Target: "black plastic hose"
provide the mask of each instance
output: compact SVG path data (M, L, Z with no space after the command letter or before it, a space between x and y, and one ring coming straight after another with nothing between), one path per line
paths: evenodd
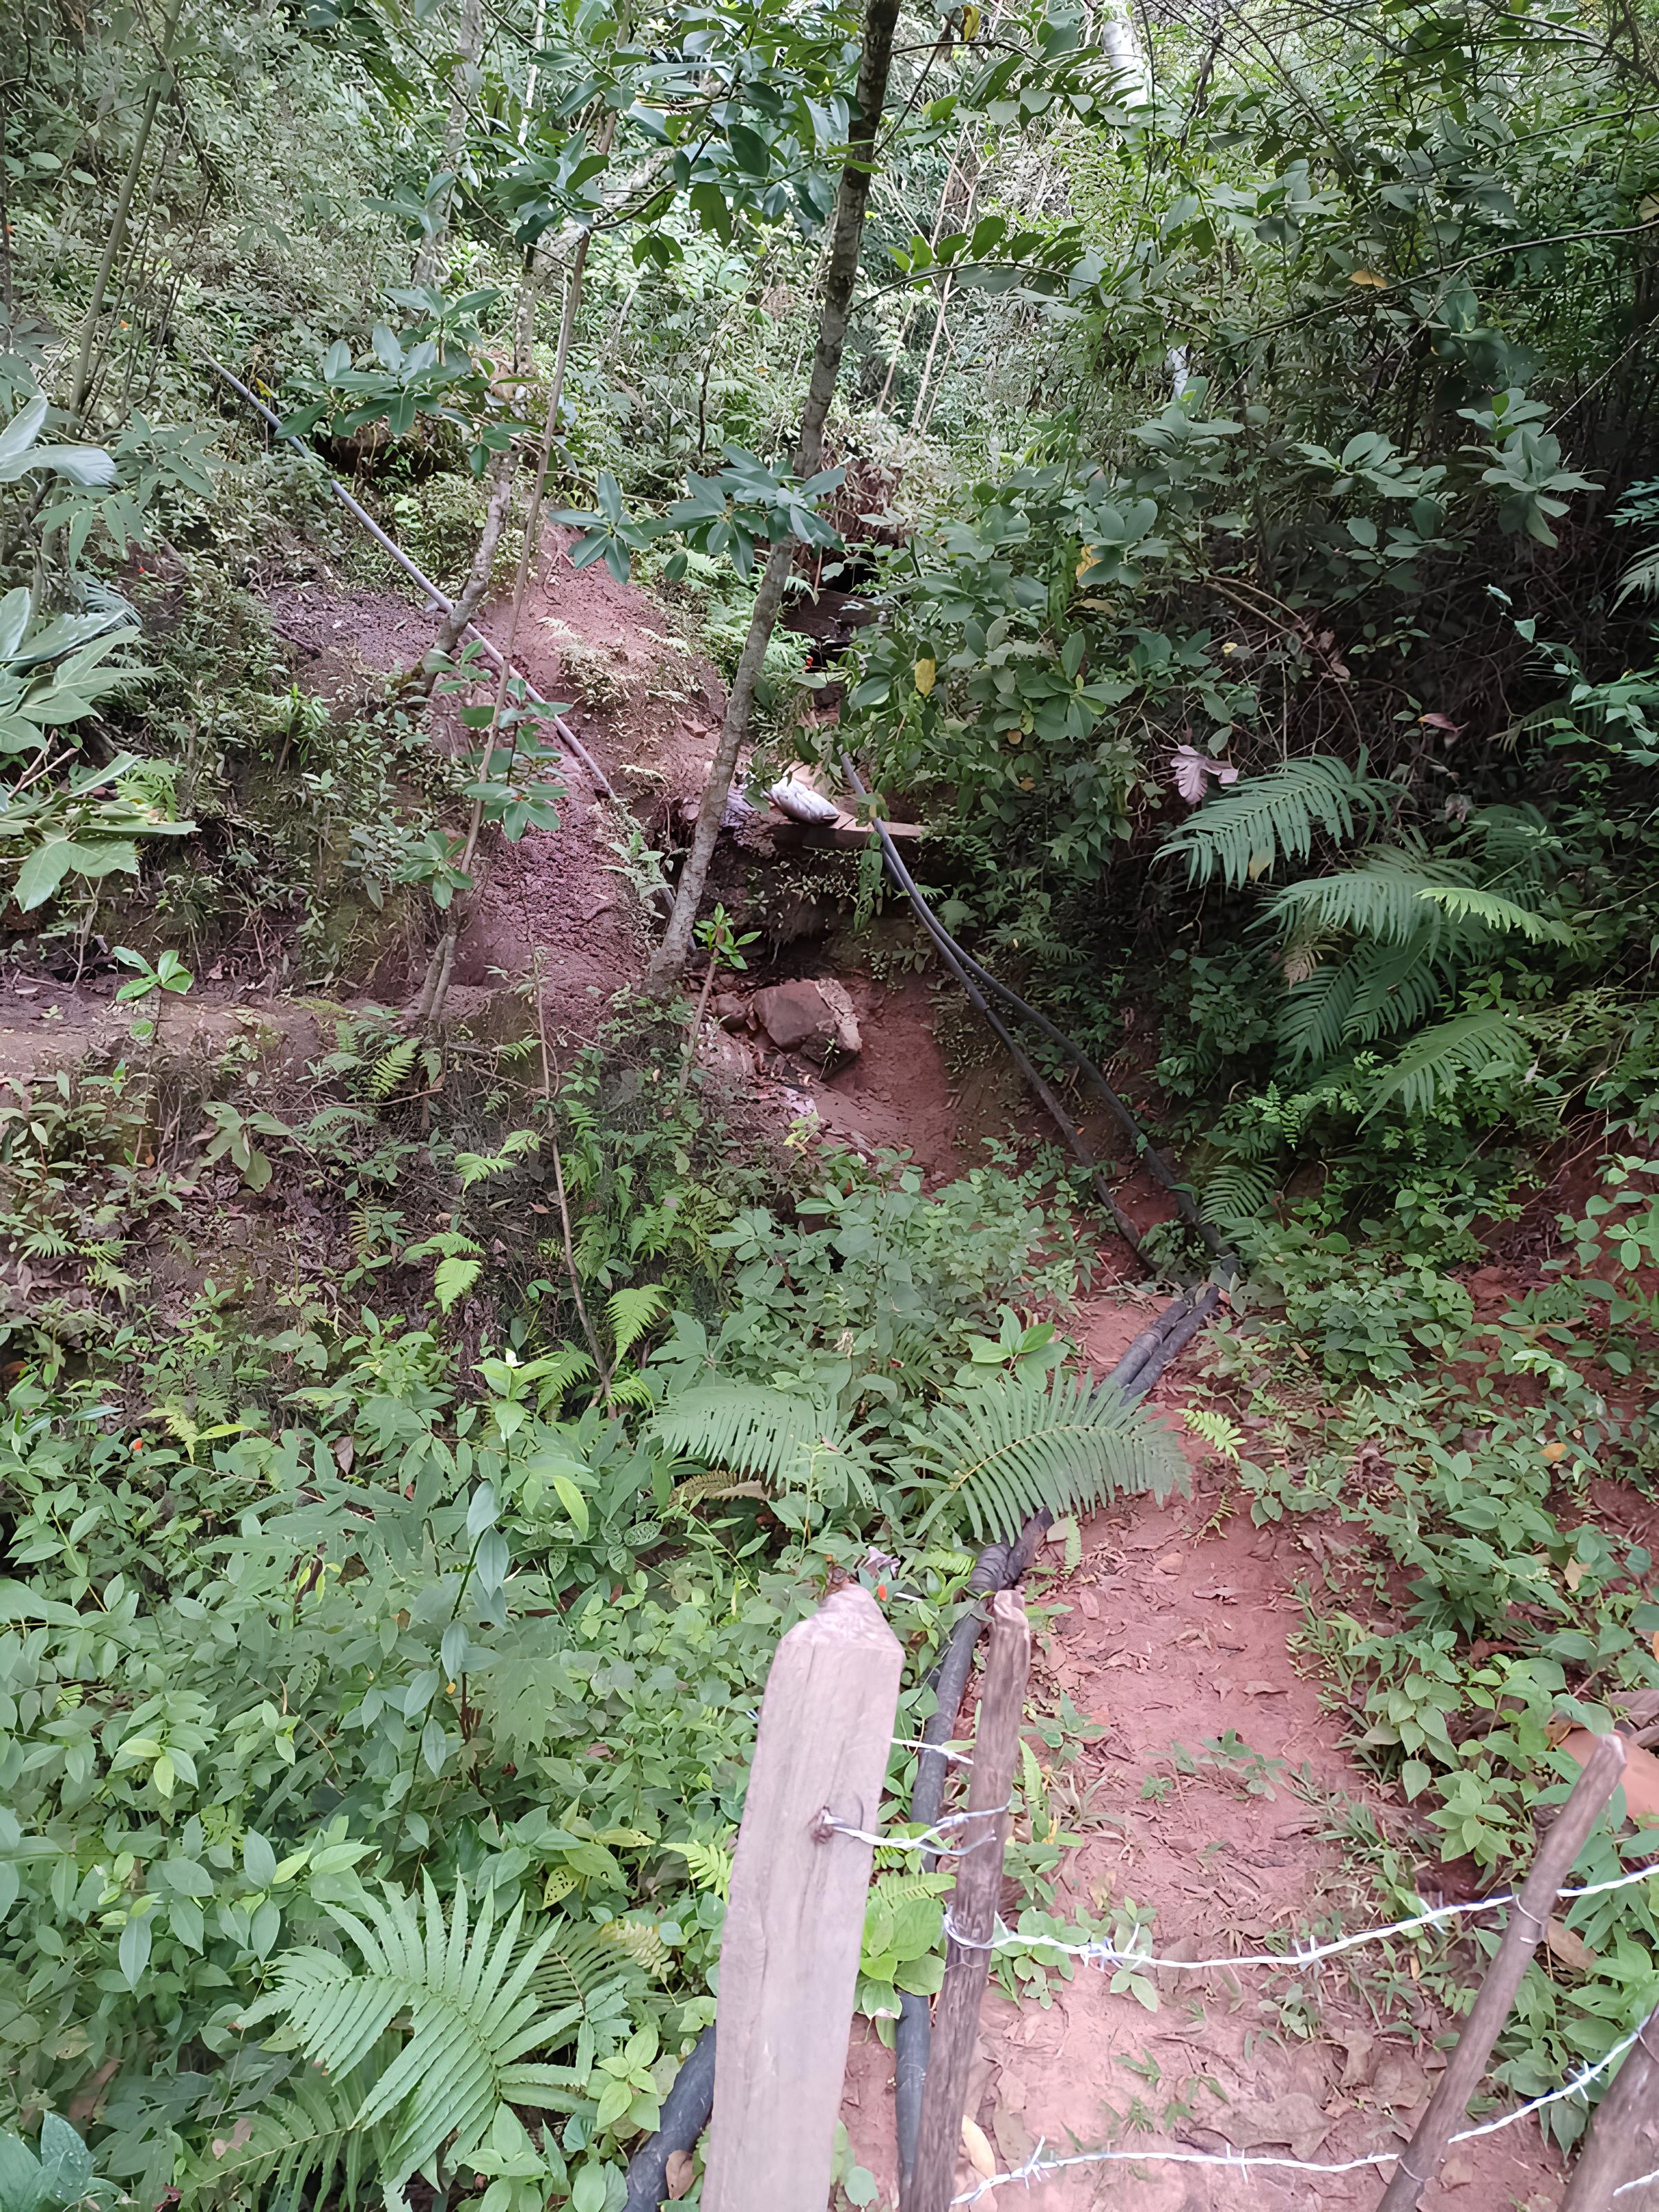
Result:
M1133 1141L1138 1156L1174 1200L1178 1212L1216 1257L1231 1265L1233 1260L1213 1226L1205 1221L1187 1186L1181 1182L1130 1106L1088 1055L1052 1021L978 963L947 932L917 886L884 822L873 820L887 870L943 955L959 975L965 969L1065 1052ZM842 755L843 770L855 793L869 795L847 754Z
M627 2171L623 2212L658 2212L667 2192L666 2166L676 2152L689 2152L708 2124L713 2106L717 2028L712 2022L703 2032L679 2069L662 2106L658 2130L632 2155Z
M1136 1339L1105 1380L1129 1400L1146 1395L1219 1303L1220 1287L1212 1285L1174 1301L1149 1328ZM927 1998L902 1992L895 2036L895 2102L902 2188L907 2190L915 2151L931 2038L931 2012ZM984 1613L975 1605L960 1618L930 1679L936 1692L936 1709L921 1732L923 1743L942 1745L949 1740L965 1691L976 1644L985 1625ZM989 1545L979 1556L969 1588L977 1593L1010 1587L1023 1578L1054 1517L1045 1511L1030 1518L1014 1545ZM939 1817L949 1759L943 1752L921 1752L909 1812L909 1824L932 1827ZM923 1853L924 1867L936 1863L932 1854Z

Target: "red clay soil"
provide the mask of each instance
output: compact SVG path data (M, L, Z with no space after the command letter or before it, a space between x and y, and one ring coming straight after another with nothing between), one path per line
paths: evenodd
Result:
M1364 1925L1377 1914L1322 1833L1345 1800L1395 1826L1399 1815L1343 1751L1341 1720L1326 1712L1286 1647L1302 1617L1295 1590L1310 1562L1289 1527L1257 1528L1183 1431L1196 1494L1166 1505L1130 1500L1087 1521L1081 1565L1040 1589L1054 1616L1040 1635L1030 1705L1054 1711L1063 1695L1106 1732L1070 1771L1081 1799L1066 1822L1089 1837L1066 1863L1071 1900L1099 1910L1129 1899L1156 1912L1152 1939L1159 1953L1198 1959L1261 1948L1271 1935ZM1297 1978L1258 1972L1161 1975L1155 2014L1091 1967L1053 1979L1048 2004L988 1993L969 2104L998 2172L1012 2172L1043 2141L1048 2155L1147 2143L1335 2164L1402 2143L1433 2086L1444 2022L1378 1952ZM1042 2212L1249 2212L1317 2205L1329 2212L1370 2212L1388 2169L1340 2176L1164 2164L1150 2160L1091 2166L980 2200ZM1559 2166L1528 2123L1457 2149L1424 2203L1434 2212L1551 2212L1559 2201ZM891 2197L896 2185L890 2053L862 2030L855 2038L843 2114L854 2154ZM1073 1328L1098 1371L1111 1364L1146 1317L1115 1297L1088 1304ZM1279 1769L1177 1773L1171 1747L1194 1752L1230 1731ZM1155 1401L1174 1410L1182 1396L1179 1374L1161 1383ZM1143 1797L1142 1782L1167 1778L1173 1786ZM964 2154L957 2187L979 2179ZM1315 1804L1285 1778L1306 1776Z

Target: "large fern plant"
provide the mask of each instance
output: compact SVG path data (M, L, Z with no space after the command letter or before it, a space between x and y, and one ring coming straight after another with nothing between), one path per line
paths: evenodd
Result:
M244 2029L278 2018L285 2024L275 2042L300 2051L327 2078L305 2077L255 2124L255 2133L231 2162L270 2201L292 2204L304 2190L319 2200L337 2182L350 2202L363 2173L373 2166L391 2212L406 2212L403 2185L448 2148L451 2161L465 2163L484 2142L502 2105L574 2108L580 2075L529 2057L570 2039L584 2017L585 2000L572 1975L559 1977L572 1992L550 2010L539 1978L556 1942L556 1923L527 1943L521 1942L522 1904L499 1923L489 1898L471 1923L465 1883L459 1882L448 1914L428 1877L422 1905L390 1885L360 1913L328 1907L356 1959L319 1947L285 1953L275 1963L275 1987L242 2015Z
M933 1407L927 1421L912 1425L914 1470L904 1486L923 1507L915 1534L963 1525L975 1539L1012 1539L1029 1517L1043 1510L1057 1516L1091 1508L1115 1495L1149 1492L1162 1498L1184 1479L1185 1463L1170 1431L1140 1407L1125 1401L1115 1386L1060 1368L1050 1377L1014 1371L957 1390Z
M1244 780L1212 797L1164 843L1164 853L1186 859L1189 882L1206 883L1218 874L1232 890L1270 874L1281 858L1309 859L1317 830L1342 843L1384 820L1401 797L1399 787L1329 756L1311 756Z
M1055 1372L989 1370L985 1380L946 1386L923 1417L907 1421L901 1434L867 1432L854 1428L842 1414L783 1390L737 1381L700 1385L673 1398L656 1419L656 1433L672 1449L714 1470L719 1480L693 1480L684 1494L706 1496L761 1490L781 1509L834 1486L885 1510L916 1540L929 1532L1009 1539L1039 1510L1060 1515L1092 1506L1115 1494L1150 1491L1164 1496L1183 1478L1184 1463L1170 1434L1111 1388L1061 1369Z
M1512 864L1495 863L1489 845L1499 843L1505 823L1484 818L1474 830L1479 857L1431 851L1419 840L1369 848L1353 866L1284 886L1268 903L1264 920L1280 933L1288 990L1278 1025L1287 1073L1322 1064L1345 1052L1414 1030L1453 1001L1460 978L1475 963L1488 964L1507 939L1567 943L1571 933L1562 921L1539 911L1540 886Z

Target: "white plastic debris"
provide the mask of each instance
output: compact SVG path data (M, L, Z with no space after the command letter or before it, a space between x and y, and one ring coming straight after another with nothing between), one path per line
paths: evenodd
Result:
M770 787L769 798L782 811L800 823L820 825L832 823L839 818L840 810L834 803L805 784L793 778L786 778Z

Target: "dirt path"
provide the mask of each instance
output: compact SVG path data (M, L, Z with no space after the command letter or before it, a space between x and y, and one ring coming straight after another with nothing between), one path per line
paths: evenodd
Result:
M1344 1914L1350 1927L1373 1916L1337 1841L1344 1820L1376 1814L1385 1801L1342 1749L1343 1729L1291 1658L1307 1559L1291 1528L1256 1529L1184 1431L1195 1494L1166 1507L1136 1500L1091 1517L1076 1571L1046 1580L1033 1711L1073 1711L1103 1731L1056 1779L1067 1826L1086 1838L1065 1869L1073 1904L1151 1910L1159 1951L1207 1958ZM1406 1977L1370 1953L1318 1976L1164 1975L1153 2012L1094 1969L1054 1974L1017 2004L996 1990L988 2001L969 2105L999 2169L1018 2167L1041 2140L1051 2154L1149 2141L1335 2163L1400 2142L1431 2089L1443 2023ZM619 790L638 805L680 804L700 787L721 704L713 672L686 653L647 599L597 569L575 572L553 551L518 640L521 665L548 696L576 701L571 719ZM550 1021L574 1033L641 971L646 937L623 858L626 820L598 799L573 763L571 802L561 830L498 851L462 940L457 984L482 992L543 962ZM780 1078L746 1044L726 1054L729 1080L867 1152L908 1149L932 1181L974 1165L994 1111L947 1070L922 979L849 976L866 1048L836 1075ZM1376 2172L1323 2176L1146 2163L1080 2166L1012 2200L1037 2212L1225 2212L1304 2205L1368 2212L1382 2191ZM422 651L432 618L392 595L300 589L279 594L274 611L310 687L338 692L359 672L405 665ZM1465 2212L1550 2212L1560 2193L1556 2166L1526 2125L1456 2154L1428 2205ZM896 2196L890 2053L866 2035L855 2040L844 2112L855 2155ZM1071 1330L1097 1372L1107 1372L1157 1304L1111 1255ZM1142 1225L1167 1210L1162 1194L1133 1184L1126 1197ZM1158 1393L1174 1419L1183 1389L1179 1369Z
M1157 1951L1199 1960L1261 1947L1273 1935L1365 1925L1377 1915L1335 1840L1346 1819L1389 1814L1389 1800L1347 1757L1341 1727L1287 1648L1303 1615L1297 1588L1311 1565L1291 1528L1257 1528L1194 1437L1178 1431L1195 1476L1194 1497L1164 1506L1137 1499L1090 1517L1077 1570L1039 1584L1037 1604L1054 1613L1040 1639L1030 1704L1034 1714L1070 1705L1103 1732L1059 1783L1067 1826L1087 1838L1066 1862L1066 1888L1073 1906L1152 1909ZM1334 2164L1402 2142L1433 2086L1445 2021L1379 1950L1305 1974L1162 1974L1156 2013L1087 1966L1016 2003L994 1988L988 1998L969 2106L1001 2172L1019 2167L1041 2140L1048 2156L1156 2141L1213 2155L1228 2150ZM1371 2212L1386 2177L1374 2170L1342 2177L1145 2162L1096 2165L981 2200L1047 2212L1248 2212L1316 2205L1326 2212ZM1552 2212L1560 2199L1559 2167L1527 2124L1458 2149L1424 2204L1433 2212ZM896 2188L890 2055L867 2034L856 2042L844 2115L854 2148L891 2197ZM1111 1365L1144 1316L1111 1294L1085 1305L1073 1328L1097 1372ZM1154 1395L1173 1421L1184 1394L1179 1368ZM964 2156L958 2187L978 2179Z

